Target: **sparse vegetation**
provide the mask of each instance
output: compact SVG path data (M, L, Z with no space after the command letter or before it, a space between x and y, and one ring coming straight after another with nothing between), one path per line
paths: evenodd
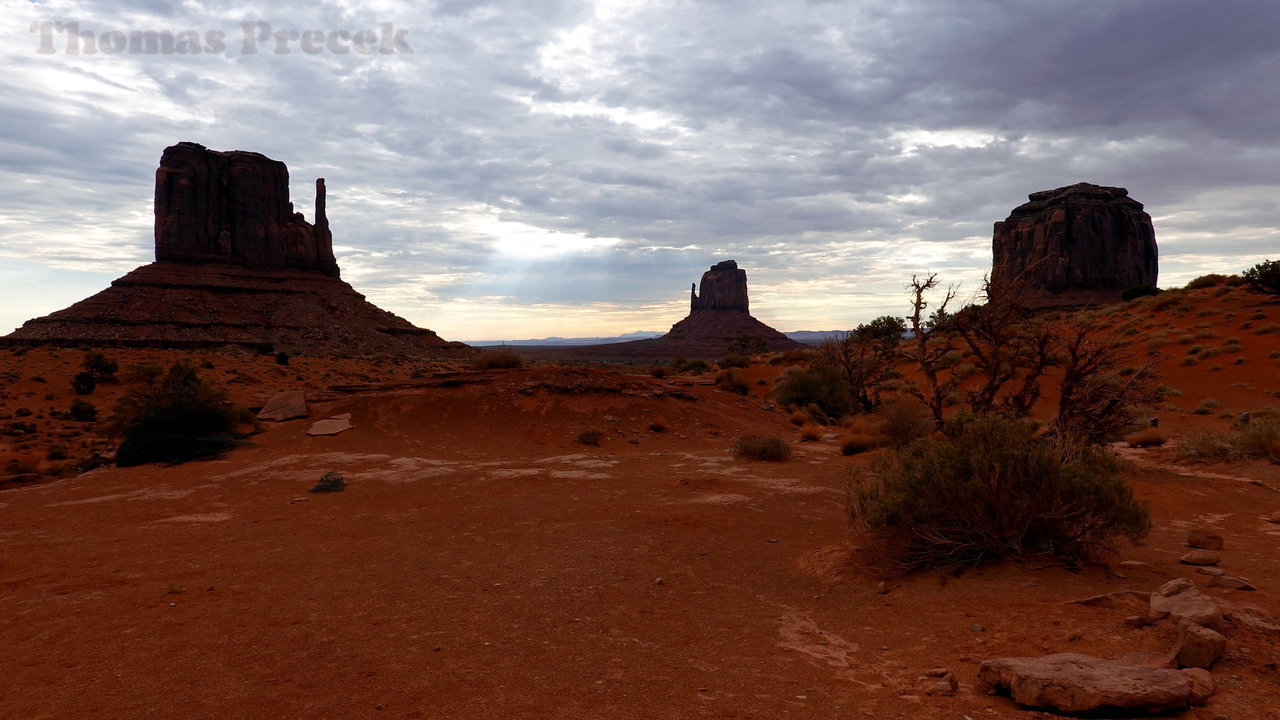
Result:
M1125 301L1133 300L1137 298L1149 296L1154 296L1160 293L1160 289L1154 286L1145 284L1142 284L1129 287L1122 291L1121 298Z
M1273 419L1234 426L1230 431L1223 433L1202 430L1188 433L1182 438L1178 446L1179 454L1185 458L1212 461L1234 461L1250 459L1265 459L1272 462L1280 462L1280 423Z
M91 375L97 383L112 383L116 381L116 375L119 366L116 360L99 352L87 352L82 362L82 369Z
M1216 287L1223 284L1227 281L1227 276L1222 274L1212 273L1200 276L1188 282L1185 288L1188 290L1195 290Z
M71 387L74 393L78 395L90 395L96 390L97 382L93 374L86 371L76 373L71 382Z
M800 428L801 435L800 436L802 442L815 442L821 440L823 434L823 430L820 426L811 423Z
M850 388L843 374L835 366L816 362L807 368L796 366L785 369L773 393L773 399L781 405L803 407L814 405L826 416L840 417L854 410L854 402Z
M252 421L251 413L230 403L226 390L201 380L194 366L181 361L173 364L162 376L149 383L136 385L117 404L112 421L113 430L124 437L117 453L117 465L128 466L151 462L182 462L196 458L216 455L238 441L232 435L237 425Z
M721 388L740 395L747 395L750 391L750 387L745 374L740 370L731 368L722 371L717 374L715 381L717 386Z
M478 370L505 369L517 369L523 367L525 361L515 350L505 346L490 348L479 351L473 359L471 364L473 369Z
M847 507L852 526L875 563L902 570L973 565L1019 555L1050 554L1075 563L1100 555L1121 539L1140 540L1149 532L1150 516L1121 475L1118 460L1096 448L1037 436L1023 423L994 416L960 419L945 439L921 441L874 464L871 472L856 473L850 484Z
M77 399L71 405L68 411L68 416L73 420L79 422L93 422L97 420L98 416L98 411L96 406L91 403Z
M1162 446L1167 442L1167 438L1163 431L1158 428L1153 427L1140 430L1125 436L1125 441L1130 447L1137 448L1157 447Z
M735 458L740 459L780 462L788 460L791 455L791 448L782 438L775 436L765 436L747 435L738 439L732 447L732 453Z
M1216 398L1210 397L1206 397L1192 409L1192 414L1203 415L1209 415L1222 404Z
M593 446L599 446L604 438L604 433L596 429L588 429L578 434L576 440L579 444Z
M1267 294L1280 294L1280 261L1272 261L1268 259L1263 262L1253 266L1243 272L1242 277L1245 283L1250 290Z
M842 455L849 456L869 451L881 446L883 442L882 438L866 432L850 432L841 441L840 447Z

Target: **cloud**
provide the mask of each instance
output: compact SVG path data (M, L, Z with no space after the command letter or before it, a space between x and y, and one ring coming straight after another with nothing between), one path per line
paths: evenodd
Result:
M1280 164L1273 138L1280 120L1279 51L1271 37L1280 9L1264 3L1118 0L1106 3L928 0L910 3L599 1L287 2L265 9L226 0L121 4L57 0L27 7L32 16L0 26L5 119L0 136L0 262L54 279L21 289L0 312L0 330L69 303L73 280L86 282L79 295L150 257L153 171L164 146L187 139L218 149L252 149L289 164L295 205L310 214L313 177L327 177L330 216L345 275L374 301L448 337L597 334L668 327L682 310L685 288L715 261L734 256L750 274L755 314L785 329L847 327L904 306L901 286L913 272L933 271L974 284L989 262L990 226L1034 192L1084 180L1128 187L1156 218L1166 280L1181 281L1203 269L1238 270L1274 248ZM41 54L30 23L73 20L90 32L161 30L224 33L226 51L213 55ZM389 23L405 31L412 54L307 53L241 52L244 23L269 23L273 30L357 31Z

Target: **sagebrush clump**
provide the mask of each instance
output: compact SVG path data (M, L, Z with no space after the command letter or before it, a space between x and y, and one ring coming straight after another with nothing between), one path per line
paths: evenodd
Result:
M953 420L945 439L920 440L897 454L880 458L868 473L855 471L848 490L848 514L852 526L873 561L901 571L970 565L1018 556L1048 554L1076 563L1105 553L1120 539L1141 540L1150 529L1149 513L1120 474L1120 461L1100 449L1051 437L1039 437L1024 423L992 416Z
M735 458L776 462L780 462L788 460L791 454L791 448L782 438L775 436L758 436L749 435L740 438L732 447L732 453Z
M472 359L472 368L478 370L503 369L514 369L523 367L525 360L514 350L507 347L500 347L482 350Z
M117 403L112 420L112 429L124 438L117 452L117 465L128 466L152 462L182 462L196 458L215 455L240 441L233 433L238 425L252 421L252 414L232 404L225 390L202 380L193 365L180 361L149 382L138 384Z

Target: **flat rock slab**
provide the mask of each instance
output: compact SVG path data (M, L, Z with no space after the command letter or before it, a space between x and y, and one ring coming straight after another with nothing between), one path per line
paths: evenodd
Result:
M335 435L355 427L350 423L351 413L345 413L315 422L308 430L307 434L311 436L330 435Z
M265 420L279 422L299 418L304 418L308 416L308 409L303 390L291 390L277 393L270 398L257 416L259 420Z
M1016 703L1029 707L1048 708L1071 713L1110 708L1157 712L1186 707L1205 699L1204 689L1183 671L1135 665L1078 654L1065 653L1035 658L1003 658L984 661L979 670L979 678L993 687L1007 689Z
M1176 622L1187 622L1212 628L1221 631L1226 627L1222 609L1213 598L1199 591L1189 579L1179 578L1164 584L1151 595L1148 617L1153 623L1170 617Z
M1198 549L1194 549L1184 555L1180 558L1180 562L1184 564L1200 566L1206 566L1217 565L1221 560L1221 556L1216 552L1208 550Z

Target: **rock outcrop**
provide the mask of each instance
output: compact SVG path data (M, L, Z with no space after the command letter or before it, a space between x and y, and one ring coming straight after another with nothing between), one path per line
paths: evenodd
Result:
M253 152L215 152L193 143L180 143L165 150L156 176L155 219L156 260L112 282L110 287L67 308L30 321L3 339L8 344L105 345L147 347L212 347L236 344L317 355L349 355L383 353L433 355L466 349L373 305L340 278L325 210L324 180L317 180L316 224L308 224L289 202L287 169L282 163Z
M699 284L691 288L691 313L712 310L734 311L749 315L749 303L745 270L739 269L735 260L726 260L714 265L703 275Z
M1137 285L1155 285L1158 278L1158 255L1153 224L1142 204L1129 197L1127 189L1082 183L1028 195L1030 202L1015 208L1007 219L994 225L992 285L996 290L1020 278L1036 296L1037 306L1073 306L1118 301L1124 289Z

